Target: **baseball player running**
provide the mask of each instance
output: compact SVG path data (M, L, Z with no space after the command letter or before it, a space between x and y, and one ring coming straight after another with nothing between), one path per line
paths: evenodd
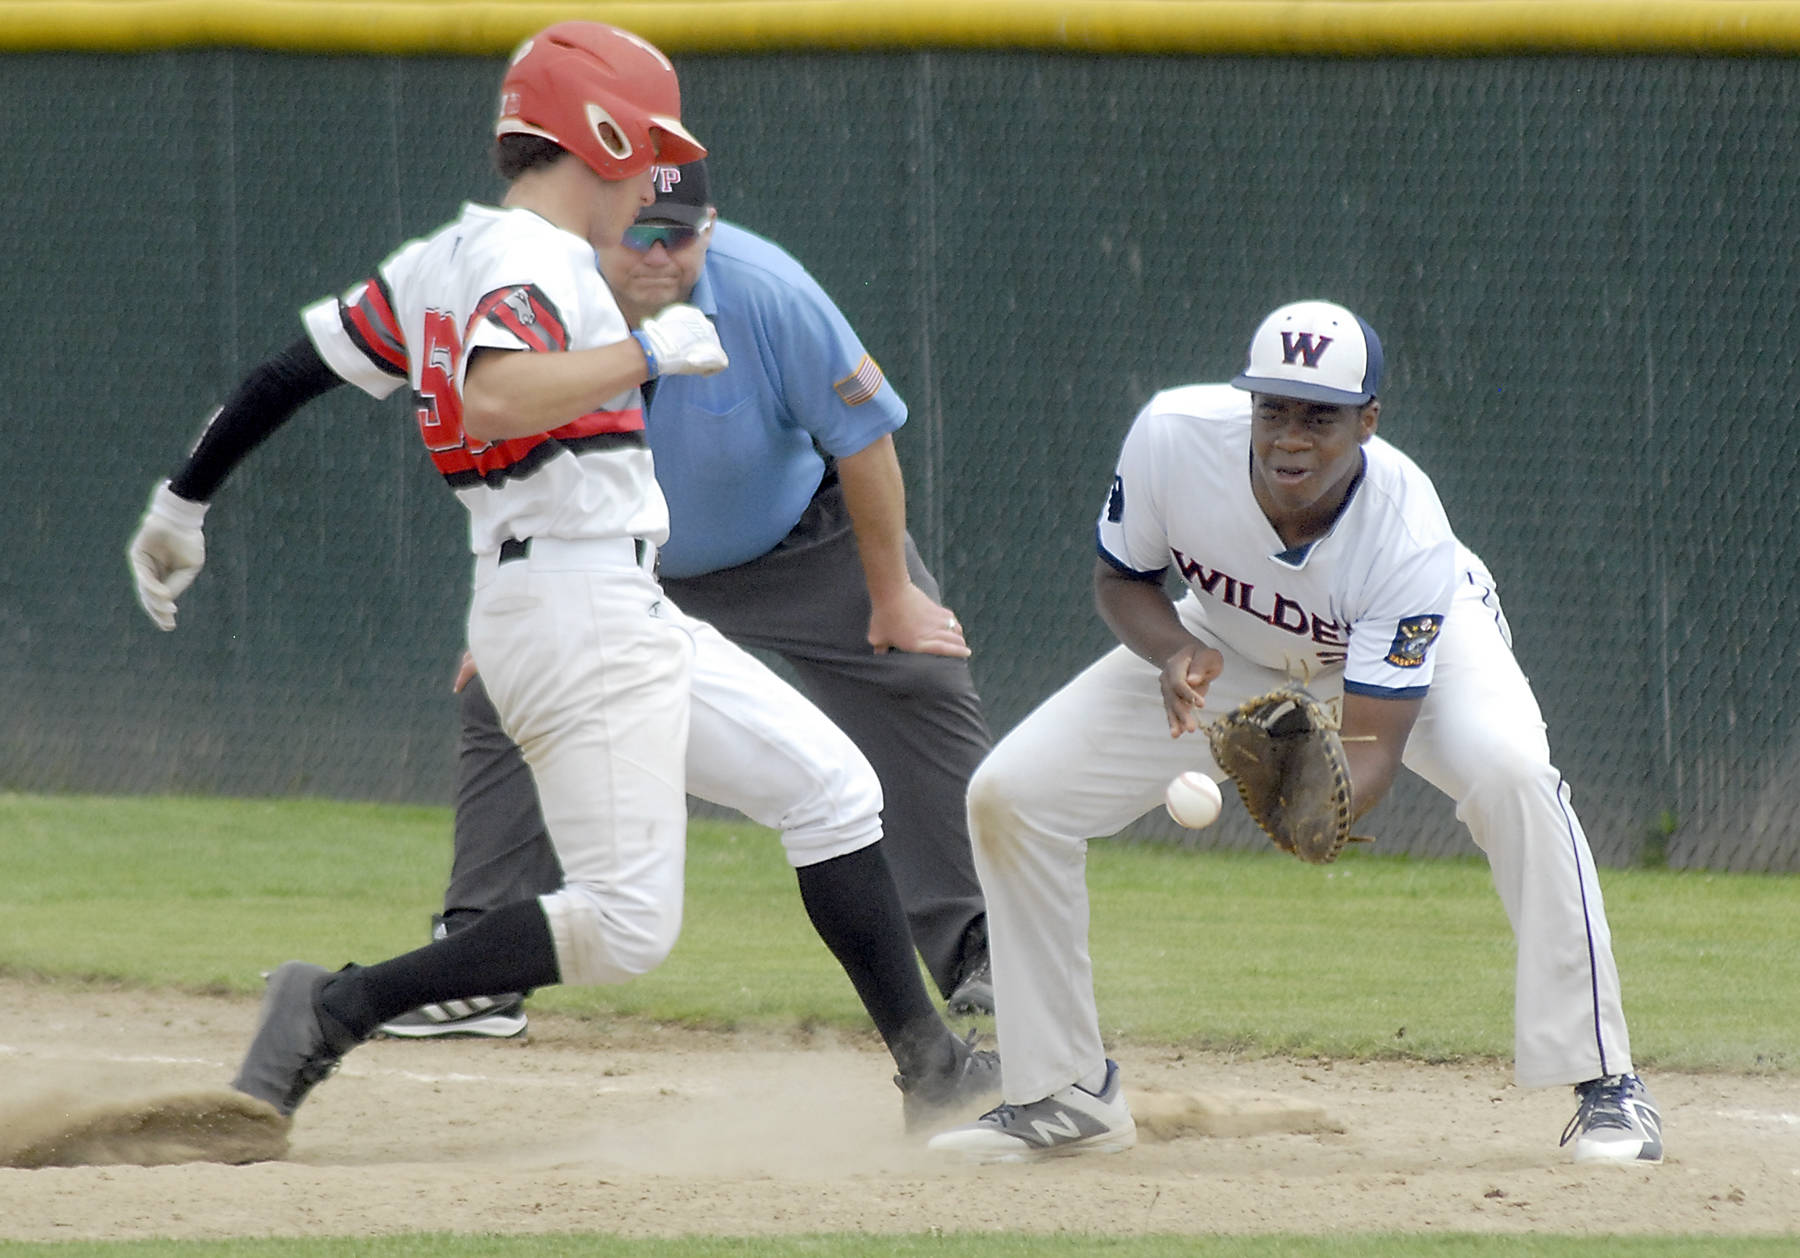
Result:
M698 160L706 151L681 125L678 80L666 57L635 34L596 22L562 22L537 33L517 50L502 82L494 158L509 187L500 207L468 204L456 220L391 254L371 279L303 311L306 337L252 373L215 416L180 472L157 489L129 552L141 603L160 627L173 629L177 599L202 568L205 506L230 469L304 403L344 381L382 398L405 384L432 462L468 509L475 566L467 639L507 731L527 760L565 880L555 890L498 907L472 926L389 961L335 971L292 960L271 973L257 1031L232 1086L290 1115L348 1051L384 1022L420 1005L555 983L621 983L662 963L681 923L689 698L697 628L667 605L653 573L654 548L667 538L668 518L644 435L640 383L663 376L715 373L728 363L711 324L697 308L677 303L631 330L593 263L595 247L618 240L653 196L657 163ZM955 1038L936 1016L890 1044L904 1076L950 1093L992 1062ZM807 854L830 866L881 861L874 833L835 834ZM896 949L912 964L892 886L892 905L831 904L839 920L888 910Z
M689 793L778 831L814 928L845 971L896 1062L907 1129L915 1132L974 1112L976 1105L998 1098L998 1055L957 1043L933 1005L913 953L899 894L883 856L882 793L873 768L847 736L797 691L708 623L693 619L665 599L665 609L687 626L695 641L687 767ZM456 862L447 899L461 905L485 895L498 903L555 889L563 880L555 849L547 837L528 770L466 655L457 679L463 728L459 757ZM423 1007L378 1028L384 1036L417 1039L445 1035L505 1037L525 1030L522 992ZM437 923L439 936L472 926L485 910L468 908ZM955 1050L954 1067L918 1072L918 1061L933 1062L936 1046Z
M1196 732L1208 718L1294 678L1340 704L1356 814L1366 813L1387 792L1402 762L1447 794L1487 858L1517 939L1515 1074L1521 1086L1575 1085L1579 1108L1562 1136L1577 1161L1660 1162L1662 1147L1658 1110L1633 1068L1606 918L1590 851L1561 776L1550 762L1543 718L1512 650L1492 579L1479 559L1456 541L1431 481L1405 455L1376 436L1382 356L1377 334L1343 306L1311 300L1277 308L1254 333L1245 370L1231 382L1173 389L1154 396L1129 429L1098 526L1095 601L1121 644L1049 698L996 747L971 782L969 805L977 866L987 898L1005 1102L975 1123L934 1136L931 1148L978 1160L1024 1160L1055 1153L1124 1150L1136 1139L1118 1068L1103 1052L1087 949L1086 841L1116 831L1160 802L1165 785L1184 769L1224 777ZM1188 589L1173 602L1161 583L1172 565Z
M969 777L992 743L968 665L969 647L906 531L904 489L891 433L906 420L906 407L833 301L796 260L774 243L716 217L705 160L659 171L657 198L623 240L597 250L602 272L630 323L689 299L713 318L732 364L715 376L660 380L646 400L646 429L671 515L671 535L659 558L664 593L741 645L775 652L793 665L807 694L873 765L880 780L883 846L918 951L951 1013L992 1012L984 907L970 849L964 804ZM437 929L457 930L491 907L561 884L525 767L477 681L461 692L454 863ZM690 793L775 825L788 810L778 783L742 745L730 757L689 756ZM499 993L451 1007L427 1006L383 1026L384 1034L407 1037L520 1034L528 1022L520 993ZM707 709L752 716L732 692L701 702L707 678L697 671L695 720Z

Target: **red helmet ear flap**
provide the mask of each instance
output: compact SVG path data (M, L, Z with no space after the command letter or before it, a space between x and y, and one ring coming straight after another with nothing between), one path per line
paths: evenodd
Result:
M495 135L530 133L552 140L578 157L605 180L632 178L652 166L698 160L707 151L681 124L679 86L673 66L658 49L633 33L599 22L571 21L550 26L519 45L502 83Z

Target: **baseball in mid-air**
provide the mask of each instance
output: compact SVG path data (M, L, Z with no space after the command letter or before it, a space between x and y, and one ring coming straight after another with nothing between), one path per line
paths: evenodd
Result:
M1205 828L1218 819L1222 806L1222 798L1217 784L1205 774L1195 771L1185 771L1169 783L1165 795L1165 804L1170 816L1181 826L1191 829Z

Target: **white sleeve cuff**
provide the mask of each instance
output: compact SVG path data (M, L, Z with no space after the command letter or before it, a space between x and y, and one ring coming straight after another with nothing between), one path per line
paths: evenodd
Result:
M158 485L153 494L150 506L151 512L186 528L199 529L203 527L203 523L209 504L186 499L174 493L166 479Z

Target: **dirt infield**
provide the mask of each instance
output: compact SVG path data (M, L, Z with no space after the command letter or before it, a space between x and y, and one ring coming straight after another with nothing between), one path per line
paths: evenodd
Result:
M527 1042L373 1043L357 1050L297 1116L286 1160L245 1165L90 1166L0 1170L0 1240L354 1234L431 1230L518 1233L588 1230L643 1236L989 1229L1024 1232L1233 1233L1387 1230L1760 1234L1800 1232L1800 1079L1652 1073L1667 1125L1670 1157L1662 1168L1573 1167L1556 1143L1573 1106L1569 1092L1516 1090L1501 1068L1225 1058L1119 1044L1130 1088L1283 1096L1327 1115L1336 1131L1147 1140L1126 1154L1027 1166L972 1168L941 1163L902 1135L889 1063L872 1041L715 1035L537 1017ZM0 982L0 1127L55 1094L83 1104L216 1088L229 1079L255 1018L255 1002Z

